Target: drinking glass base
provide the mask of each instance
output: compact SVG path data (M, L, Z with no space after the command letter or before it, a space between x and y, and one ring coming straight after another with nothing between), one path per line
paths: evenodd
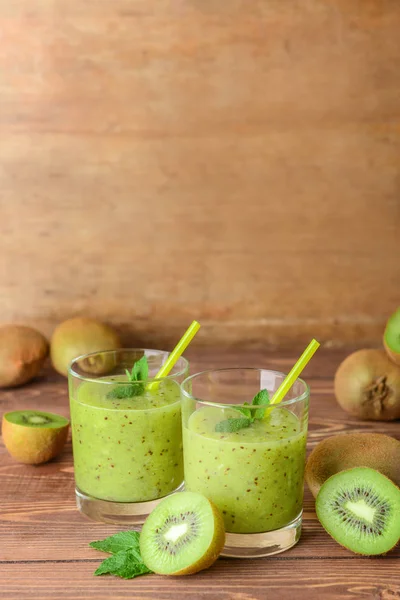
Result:
M83 514L93 520L101 522L124 525L125 524L136 526L142 525L146 518L165 496L161 498L149 501L141 502L115 502L98 499L88 495L77 488L75 489L77 509ZM183 490L183 484L171 492L171 494Z
M301 534L302 512L298 517L286 526L277 530L267 532L247 534L235 533L227 533L225 545L221 555L226 557L247 558L266 557L286 551L297 543Z

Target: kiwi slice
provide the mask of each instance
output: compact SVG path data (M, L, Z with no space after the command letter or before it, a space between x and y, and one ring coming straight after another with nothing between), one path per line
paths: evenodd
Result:
M48 354L49 346L47 341L41 333L30 327L19 325L7 325L0 328L0 387L14 387L25 384L34 378L40 371Z
M21 410L6 413L3 415L2 426L2 434L4 444L11 456L19 462L27 464L39 464L47 462L58 455L62 451L68 435L69 420L64 417L56 414L31 410Z
M338 402L345 411L362 419L388 421L400 418L400 368L391 361L384 350L364 349L353 353L344 360L336 371L334 383L335 394Z
M67 376L69 367L72 361L78 357L86 354L121 348L121 343L119 337L115 331L107 325L98 321L93 319L77 317L68 320L62 323L55 329L51 341L50 349L52 362L55 369L62 375ZM114 363L107 360L104 354L96 358L92 357L81 365L87 373L94 374L105 374L114 367Z
M143 526L140 538L140 549L143 560L147 567L156 573L167 575L183 575L195 573L211 566L217 559L225 543L225 535L223 519L221 514L217 507L203 495L192 492L181 492L163 499L147 518Z
M399 366L400 366L400 306L390 317L387 322L383 338L383 343L389 358Z
M360 467L340 472L329 478L322 486L316 500L316 510L318 518L325 529L339 544L356 553L366 555L377 555L386 553L399 543L400 536L400 491L398 487L382 474L373 469Z
M400 441L386 435L378 433L355 433L353 434L343 434L330 437L320 442L313 450L308 459L305 472L305 479L314 497L316 497L323 483L335 473L355 467L367 467L377 470L392 480L396 485L400 485Z

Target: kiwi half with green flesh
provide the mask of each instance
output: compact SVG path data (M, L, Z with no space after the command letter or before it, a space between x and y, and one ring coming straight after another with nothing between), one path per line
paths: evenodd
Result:
M140 549L143 560L147 567L156 573L167 575L185 575L195 573L211 566L217 559L225 543L225 535L223 519L219 509L203 495L192 492L181 492L163 499L147 518L143 526L140 537Z
M50 346L51 358L54 368L62 375L67 376L69 366L74 359L86 354L121 348L121 342L117 333L109 326L94 319L78 317L67 320L60 324L53 333ZM99 362L93 359L85 364L85 371L92 374L105 374L114 367L114 362L110 366L107 361L103 361L103 356L101 356Z
M400 418L400 368L391 361L384 350L364 349L353 353L344 360L336 371L334 383L335 394L338 402L343 409L349 413L362 419L388 421Z
M356 553L366 555L377 555L386 553L394 547L400 541L400 491L398 487L381 473L372 469L362 467L343 471L332 476L322 486L316 500L316 510L318 518L325 529L339 544Z
M41 464L47 462L61 453L68 436L69 421L64 417L56 414L32 410L20 410L3 414L2 427L2 435L4 444L8 451L15 460L27 464Z
M33 328L20 325L7 325L0 328L0 387L14 387L25 384L35 377L41 369L48 354L49 346L47 341L42 334Z
M305 479L314 497L316 497L323 483L331 476L341 471L356 467L368 467L379 471L393 481L396 485L400 486L400 441L387 435L376 433L356 433L352 434L344 434L333 436L322 441L315 447L308 458L305 473Z
M386 325L383 338L384 347L389 357L394 363L400 367L400 306L389 318Z

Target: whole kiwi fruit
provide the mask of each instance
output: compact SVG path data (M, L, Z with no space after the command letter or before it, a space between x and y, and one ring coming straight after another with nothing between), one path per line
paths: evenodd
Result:
M83 317L77 317L65 321L56 327L51 339L50 350L52 363L55 369L62 375L67 376L69 366L74 359L85 354L117 349L121 347L121 342L117 333L109 326L97 320ZM95 374L101 374L108 370L108 365L102 359L98 366L96 361L87 361L86 371Z
M391 361L384 350L370 349L365 349L354 352L343 361L335 373L334 386L336 398L341 407L349 413L362 419L388 421L400 418L400 368Z
M312 494L316 497L323 483L331 476L341 471L356 467L368 467L380 472L393 481L396 485L400 486L400 441L386 435L378 433L350 433L336 435L323 440L313 449L307 461L305 472L305 479Z
M39 373L48 354L49 348L48 342L42 334L33 328L26 326L10 324L0 327L0 387L14 387L25 384L31 380Z

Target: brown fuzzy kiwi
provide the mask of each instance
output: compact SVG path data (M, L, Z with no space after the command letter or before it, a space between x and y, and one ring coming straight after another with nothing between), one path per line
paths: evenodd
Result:
M74 359L85 354L117 349L121 347L121 342L117 333L109 326L96 320L82 317L76 317L68 320L60 324L54 331L51 341L51 357L54 368L62 375L67 376L69 366ZM104 374L111 368L107 361L100 361L86 362L83 366L88 373L95 374Z
M400 306L389 318L386 325L383 338L383 343L386 351L389 357L396 365L400 367Z
M115 351L111 350L108 350L103 352L95 352L79 359L76 364L79 368L79 373L82 375L105 375L111 373L118 363L118 357Z
M345 411L362 419L388 421L400 418L400 369L389 359L384 350L364 349L353 353L344 360L336 371L334 383L335 394L338 402Z
M356 467L368 467L380 472L393 481L396 485L400 486L400 441L386 435L378 433L356 433L352 434L344 434L333 436L322 441L314 448L308 459L305 472L305 478L312 495L316 497L323 483L331 476L341 471Z
M3 414L2 423L2 435L4 444L11 456L19 462L27 464L41 464L47 462L61 453L68 436L69 421L65 417L55 414L32 410L20 410Z
M6 325L0 328L0 387L15 387L27 383L39 373L48 354L49 348L48 342L41 333L30 327L19 325Z

